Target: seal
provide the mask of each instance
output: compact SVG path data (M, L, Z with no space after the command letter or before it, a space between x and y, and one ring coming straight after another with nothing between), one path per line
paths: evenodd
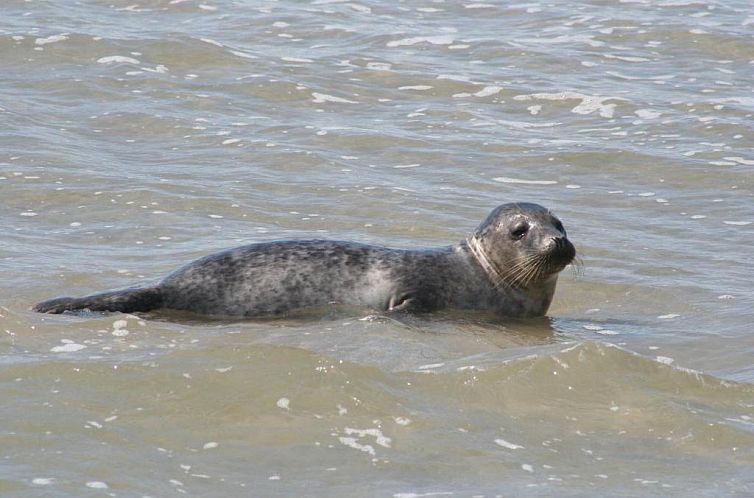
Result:
M530 203L508 203L495 208L469 237L454 246L422 250L397 249L349 242L318 240L294 240L257 243L227 250L201 258L180 268L152 286L111 291L79 298L62 297L38 303L32 310L47 313L60 313L79 310L122 312L141 312L162 309L181 310L222 317L255 317L279 315L299 309L332 305L358 305L381 311L428 312L448 308L492 311L502 316L519 317L542 316L547 312L555 290L558 274L574 259L576 252L560 220L544 207Z

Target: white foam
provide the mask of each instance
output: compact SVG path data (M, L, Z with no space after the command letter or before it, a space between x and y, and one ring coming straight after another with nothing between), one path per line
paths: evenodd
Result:
M235 50L230 50L231 54L236 55L236 56L248 59L256 59L259 58L255 56L247 53Z
M596 331L597 334L602 335L612 336L613 335L618 335L619 333L615 331L611 330L604 329L602 330Z
M422 365L417 368L420 370L433 369L441 367L445 365L445 363L435 363L433 364L428 364Z
M376 428L366 429L356 429L347 427L343 430L348 436L355 435L361 438L368 436L374 437L376 444L386 448L390 448L391 438L384 436L380 429Z
M357 442L356 438L350 437L344 437L339 437L339 441L343 444L350 447L367 453L373 456L377 455L376 454L374 447L368 444L362 444Z
M69 39L68 38L67 33L63 33L65 34L54 35L44 38L38 38L34 41L36 45L41 46L47 44L55 43Z
M74 342L69 342L60 346L56 346L50 349L51 352L59 353L74 352L82 350L88 347L82 344L72 343Z
M492 179L497 182L515 184L522 184L545 185L551 185L559 183L553 180L533 180L519 179L507 177L496 177Z
M610 54L603 54L604 58L619 60L629 62L647 62L651 60L647 58L630 56L618 56Z
M754 97L730 97L716 100L716 102L723 103L731 103L744 105L749 106L754 106Z
M93 489L108 489L108 485L106 483L99 481L90 481L86 483L86 486Z
M745 226L753 223L750 221L731 221L725 220L727 221L723 221L724 224L738 226Z
M436 36L429 36L406 38L398 40L394 40L387 43L387 47L411 46L421 43L429 43L435 45L449 45L453 43L455 37L448 35L438 35Z
M727 161L710 161L708 164L715 166L735 166L736 164L735 162Z
M290 401L287 397L283 397L278 400L277 400L276 404L279 408L287 410L291 409L290 408Z
M203 449L213 449L218 447L219 445L219 443L215 442L208 442L203 445Z
M122 56L105 56L107 57L102 57L97 60L97 63L105 64L114 63L121 63L140 64L140 61L134 58Z
M525 448L523 446L509 442L503 439L499 438L494 440L496 444L505 448L513 450Z
M316 103L323 103L327 102L356 104L358 102L326 94L316 92L312 92L313 101Z
M358 4L352 3L348 3L350 4L347 4L350 8L358 12L365 13L371 13L372 11L370 7Z
M497 120L497 124L504 126L508 126L512 128L524 130L534 128L546 128L558 126L561 123L557 122L548 122L534 123L517 121L505 120ZM490 126L494 126L495 124L491 122Z
M411 86L402 86L397 89L402 90L416 90L420 91L432 89L434 87L427 85L413 85Z
M35 478L30 482L35 485L40 485L40 486L52 484L55 480L55 478Z
M311 59L304 58L290 57L281 57L281 60L288 62L301 63L310 63L315 62Z
M654 119L660 117L663 113L655 111L648 109L640 109L635 111L636 115L643 119Z
M608 100L624 100L611 97L606 97L592 96L570 91L553 93L540 93L514 96L514 100L518 100L523 101L535 99L559 101L577 99L582 102L570 110L574 113L586 115L594 112L598 112L600 116L607 118L613 117L616 104L605 104L604 102Z
M494 95L498 93L504 89L499 86L492 86L487 86L483 88L483 89L473 94L478 97L485 97Z
M754 160L746 159L742 157L734 156L736 157L724 157L725 160L731 161L744 165L754 165Z
M436 79L441 80L447 80L460 82L467 83L473 83L469 77L464 75L450 74L441 74L436 77Z
M223 47L225 46L221 43L212 39L206 38L200 38L200 41L219 47Z

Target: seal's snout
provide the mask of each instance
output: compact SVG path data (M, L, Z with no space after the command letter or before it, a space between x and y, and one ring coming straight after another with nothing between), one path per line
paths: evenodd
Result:
M551 253L551 257L554 264L558 266L564 267L571 263L575 257L576 253L574 245L564 236L553 237Z

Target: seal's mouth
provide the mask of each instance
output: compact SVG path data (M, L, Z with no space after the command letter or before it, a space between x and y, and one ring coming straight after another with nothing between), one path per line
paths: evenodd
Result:
M565 237L558 237L553 239L546 250L522 258L510 267L503 275L503 280L512 287L526 287L534 283L539 282L561 271L576 258L576 250L573 244Z

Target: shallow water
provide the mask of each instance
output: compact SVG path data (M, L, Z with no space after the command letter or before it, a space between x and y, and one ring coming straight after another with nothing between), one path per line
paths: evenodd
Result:
M749 2L641 1L504 4L499 2L279 2L132 0L65 2L5 1L0 26L0 217L5 228L0 254L4 284L0 290L0 492L5 496L371 496L749 496L754 494L754 264L754 119L754 15ZM242 243L293 237L326 237L402 247L441 246L459 241L498 204L517 199L549 206L562 218L585 263L582 272L564 271L548 319L519 322L452 313L398 320L363 311L260 321L209 321L179 314L46 316L27 311L38 300L60 295L76 295L152 281L193 258Z

